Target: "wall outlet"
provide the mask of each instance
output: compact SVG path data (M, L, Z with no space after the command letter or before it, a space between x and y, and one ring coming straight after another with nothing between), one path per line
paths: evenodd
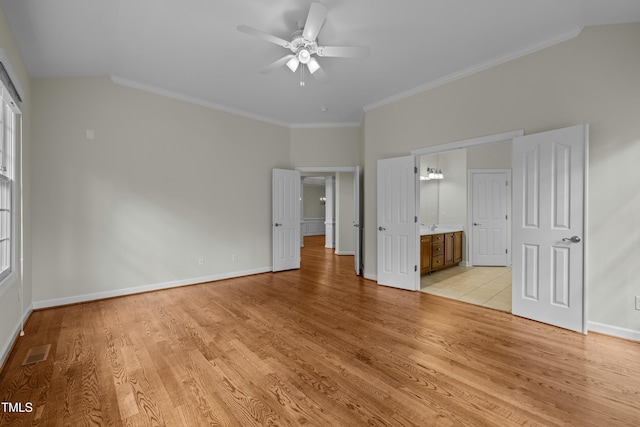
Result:
M232 257L232 262L238 262L239 260L239 255L237 254L233 254Z
M635 308L636 310L640 310L640 296L636 296L635 299Z
M204 264L204 259L205 258L202 257L198 258L197 263L199 266L203 266Z

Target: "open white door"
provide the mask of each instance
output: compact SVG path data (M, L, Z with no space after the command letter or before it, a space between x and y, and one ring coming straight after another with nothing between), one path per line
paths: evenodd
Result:
M362 230L360 218L360 168L359 166L355 168L354 175L354 229L354 266L356 275L360 275L362 269L361 266L361 234Z
M272 186L272 252L273 272L300 268L300 221L301 217L300 208L301 180L300 172L296 170L273 169Z
M512 310L513 314L576 331L586 333L585 308L584 240L585 180L587 164L588 124L515 138L513 142L513 269Z
M508 266L508 229L509 221L508 216L510 188L510 171L504 170L474 170L470 172L471 188L471 261L474 266Z
M377 263L377 279L379 284L410 290L419 290L418 258L419 254L419 225L417 221L417 172L415 156L407 156L396 158L378 160L377 171L377 203L378 233L377 246L378 250Z

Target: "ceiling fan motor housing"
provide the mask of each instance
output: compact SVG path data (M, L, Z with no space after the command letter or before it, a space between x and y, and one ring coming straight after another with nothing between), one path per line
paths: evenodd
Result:
M307 50L311 56L316 53L318 49L317 39L312 41L305 39L302 35L303 31L300 30L293 33L291 37L291 41L289 44L289 48L293 53L297 55L301 50Z

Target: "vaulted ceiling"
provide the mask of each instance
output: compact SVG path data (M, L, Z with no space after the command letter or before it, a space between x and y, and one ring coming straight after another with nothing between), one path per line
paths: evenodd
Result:
M246 25L288 40L306 19L311 4L309 0L0 0L31 77L111 76L116 82L167 94L236 113L287 126L349 125L359 123L364 111L449 80L576 36L586 26L640 21L640 0L317 0L329 9L318 37L319 44L338 46L369 46L370 52L366 58L317 58L328 79L320 81L307 74L301 87L301 72L292 73L285 65L268 74L259 74L260 70L290 52L285 48L238 31L237 25Z

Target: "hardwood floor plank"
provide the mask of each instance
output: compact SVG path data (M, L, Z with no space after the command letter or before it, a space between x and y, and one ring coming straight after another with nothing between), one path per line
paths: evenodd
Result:
M111 425L115 426L182 425L214 425L227 426L272 425L349 426L363 425L426 426L497 426L525 425L640 426L640 344L595 333L585 336L496 311L432 295L384 287L354 275L352 257L334 256L319 238L305 239L301 269L274 274L270 273L33 312L25 327L26 335L18 340L0 376L0 398L5 402L32 402L32 413L0 412L0 425ZM52 344L48 361L20 367L29 347Z

